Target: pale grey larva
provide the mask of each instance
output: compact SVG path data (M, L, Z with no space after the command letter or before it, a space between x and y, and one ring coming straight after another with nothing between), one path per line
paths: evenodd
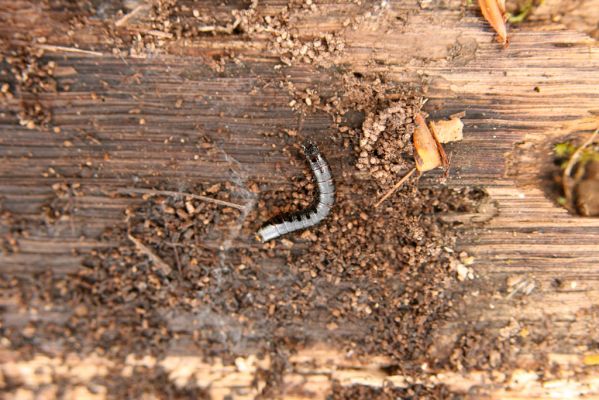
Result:
M304 152L314 176L318 189L318 197L311 206L306 209L296 213L279 217L277 221L266 225L259 229L257 233L258 239L263 242L271 240L294 231L301 230L316 225L325 219L330 212L335 200L335 187L329 166L327 162L321 154L317 146L312 142L308 140L302 145Z

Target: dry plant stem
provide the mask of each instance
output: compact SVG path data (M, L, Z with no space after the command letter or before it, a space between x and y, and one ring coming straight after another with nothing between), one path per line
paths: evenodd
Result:
M181 196L188 197L211 203L223 206L235 208L241 210L245 210L245 206L238 204L216 199L209 197L189 193L173 191L155 190L150 189L132 188L125 188L121 189L117 189L117 193L122 194L146 194L150 195Z
M120 27L126 25L130 19L137 15L137 14L142 11L147 10L151 7L150 6L146 4L140 4L134 9L132 11L125 15L115 22L115 26Z
M374 208L376 208L389 197L405 183L416 170L415 166L397 183L379 200L377 202L374 206Z
M91 55L96 56L104 56L104 54L100 52L93 51L80 49L79 48L60 46L40 44L37 44L36 47L47 51L64 52L83 54Z
M202 26L198 27L198 31L203 32L215 32L220 33L231 34L239 25L241 21L240 19L236 19L232 24L228 24L226 27L220 26L211 25L209 26Z
M583 150L587 147L592 144L599 131L597 128L590 137L573 153L568 162L564 170L562 178L562 185L568 208L571 209L572 203L572 188L573 186L571 176L572 170L578 161L581 155Z
M141 253L149 257L150 259L161 272L167 275L171 272L171 267L165 262L149 248L143 244L140 240L135 237L129 232L127 234L130 241L133 242L137 250Z
M173 35L169 33L156 30L148 30L143 32L155 36L159 38L166 39L172 39L173 37Z

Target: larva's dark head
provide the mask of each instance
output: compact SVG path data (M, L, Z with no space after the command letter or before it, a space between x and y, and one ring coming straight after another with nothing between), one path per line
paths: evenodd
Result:
M319 150L315 143L313 143L310 139L306 139L302 144L302 147L305 154L308 158L311 158L319 154Z

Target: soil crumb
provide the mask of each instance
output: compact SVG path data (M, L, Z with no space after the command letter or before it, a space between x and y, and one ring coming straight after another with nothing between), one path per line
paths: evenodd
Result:
M263 245L252 241L257 222L277 213L304 207L311 200L313 187L305 184L305 177L299 177L294 185L297 190L263 192L256 210L243 220L239 210L190 199L159 196L145 197L139 205L127 210L126 224L107 230L104 236L106 247L88 253L78 274L62 277L47 273L37 276L35 285L15 279L11 288L20 292L20 303L29 307L48 305L73 311L66 326L40 322L30 324L37 340L31 341L19 330L10 332L12 346L36 348L36 343L51 342L60 349L85 352L97 348L118 358L133 353L163 355L175 339L186 338L205 354L233 361L235 356L281 348L289 351L318 342L328 342L357 355L378 354L392 357L404 373L417 373L435 337L435 331L443 322L454 301L450 287L456 282L454 268L456 256L452 249L457 238L454 223L445 223L438 217L447 212L474 212L485 193L475 189L422 188L410 183L378 210L370 206L378 185L366 182L354 186L341 183L334 215L322 225ZM236 188L219 184L196 187L195 192L228 201ZM227 239L233 244L229 249L221 246ZM243 222L242 232L235 229Z
M41 128L47 128L52 120L52 111L41 99L41 95L45 93L54 93L59 90L54 75L57 65L55 61L44 56L44 51L33 46L21 45L16 45L9 42L4 42L0 39L0 65L0 89L1 93L0 98L10 108L17 108L16 114L19 120L19 124L30 129Z

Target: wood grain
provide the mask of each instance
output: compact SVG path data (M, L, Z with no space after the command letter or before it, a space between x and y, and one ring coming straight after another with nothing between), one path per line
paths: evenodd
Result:
M542 352L527 344L517 356L519 368L508 374L490 371L431 371L426 384L446 383L452 390L470 392L472 398L527 398L599 396L598 366L584 365L584 356L596 352L599 341L599 220L569 215L548 196L551 144L590 131L599 124L599 46L590 36L555 25L534 24L512 27L510 47L502 50L475 8L465 6L462 1L424 2L400 0L381 8L319 2L317 11L305 13L292 22L298 37L310 38L317 26L318 32L340 32L347 47L324 68L300 63L280 68L279 56L269 51L268 35L259 33L249 40L230 35L201 37L172 42L144 58L115 56L106 44L95 42L104 22L98 21L83 29L77 39L82 52L46 47L46 60L53 60L64 70L58 84L70 90L40 94L39 99L52 110L52 124L61 128L60 133L18 125L19 100L4 99L0 105L0 196L2 209L41 225L18 241L20 252L0 255L0 273L26 275L48 270L61 275L77 270L81 259L74 251L108 245L96 239L106 226L122 221L124 209L136 200L111 196L117 190L141 182L148 187L168 180L183 192L195 182L231 181L242 187L249 181L282 184L298 170L289 167L281 138L264 134L297 126L297 114L288 105L293 97L275 83L284 80L292 83L298 92L313 89L322 96L329 94L334 64L358 73L384 73L393 82L426 86L426 109L435 119L466 110L464 141L446 146L452 164L448 186L482 186L489 192L495 212L485 225L466 223L460 247L474 256L475 281L463 284L467 301L445 328L450 339L466 328L517 336L525 332L551 337ZM296 354L284 379L292 397L303 398L326 394L335 378L345 385L358 383L379 386L387 382L404 385L407 377L382 375L380 367L389 360L352 360L334 349L324 348ZM0 1L1 37L12 37L15 31L48 38L48 45L73 48L72 39L60 24L69 14L23 1ZM215 399L232 392L238 398L253 398L257 391L251 382L257 361L240 360L236 368L202 363L197 353L185 362L174 362L169 370L174 381L194 364L198 379L205 379ZM85 195L75 198L75 208L68 218L49 225L40 218L40 209L56 196L52 184L66 180L80 184ZM25 380L34 364L54 371L66 362L55 359L18 360L7 350L2 353L4 375L16 371ZM37 316L18 309L8 296L1 298L3 326L21 326ZM310 112L304 121L303 132L325 138L331 134L331 119L322 112ZM534 372L535 360L548 356L562 370L548 380ZM234 54L237 62L228 62L223 72L214 67L214 55ZM278 12L286 2L271 0L257 10L264 15ZM509 279L533 284L529 294L510 289ZM328 141L332 167L343 169L341 156ZM100 357L97 361L75 360L72 368L111 362ZM343 20L362 14L358 22L345 29ZM599 16L599 7L591 7L585 19ZM544 14L559 2L546 0ZM201 145L206 138L216 145L208 150ZM82 376L73 380L84 384L90 376ZM142 29L143 21L126 29ZM83 164L90 174L81 175ZM47 315L59 321L65 316Z

